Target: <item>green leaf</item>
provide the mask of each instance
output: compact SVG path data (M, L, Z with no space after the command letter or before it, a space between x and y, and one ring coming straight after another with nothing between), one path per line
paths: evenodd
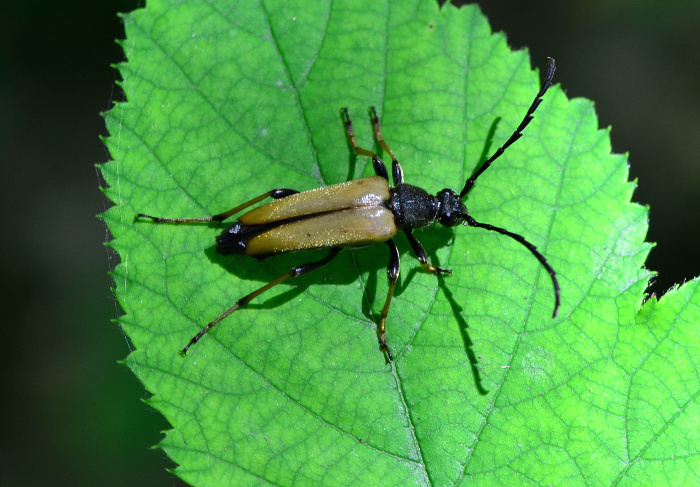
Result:
M104 214L122 263L114 270L115 292L126 313L119 321L136 348L125 361L153 396L147 401L173 424L160 445L178 465L177 474L192 485L384 485L433 484L527 485L688 484L698 482L699 296L696 280L642 305L650 272L642 268L651 245L644 243L648 210L630 202L635 185L629 182L626 157L611 154L609 131L598 129L592 102L567 98L558 86L551 88L523 137L481 177L466 201L474 218L517 232L536 245L558 272L563 302L557 318L552 320L553 292L549 276L528 251L512 239L477 228L429 228L416 233L434 264L453 269L455 275L439 279L421 270L403 236L396 237L404 262L387 325L387 338L396 361L387 364L377 345L376 324L387 292L385 245L346 251L325 268L277 286L219 324L182 358L177 353L197 331L242 297L302 263L320 259L326 252L282 255L259 262L246 257L222 257L212 249L217 229L213 224L165 225L133 220L137 212L169 217L207 216L227 210L275 187L307 189L373 174L365 158L351 154L338 109L349 107L360 146L374 148L367 107L377 106L384 136L403 164L406 181L435 192L447 186L459 190L483 157L506 140L523 117L541 82L525 51L511 52L502 34L493 34L476 6L439 8L432 0L361 2L354 1L172 2L150 0L146 8L125 16L127 63L119 66L126 98L106 115L112 161L101 166L114 207Z

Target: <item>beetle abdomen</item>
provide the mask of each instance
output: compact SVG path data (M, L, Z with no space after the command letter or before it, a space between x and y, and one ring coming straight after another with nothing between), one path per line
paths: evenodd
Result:
M246 254L247 245L250 240L271 227L276 225L276 223L264 225L245 225L238 221L235 224L229 227L216 237L216 248L217 252L223 255L240 254Z

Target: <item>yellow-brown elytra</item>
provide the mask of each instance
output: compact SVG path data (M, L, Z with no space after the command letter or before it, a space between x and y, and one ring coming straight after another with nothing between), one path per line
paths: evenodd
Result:
M276 200L241 215L235 223L216 237L216 250L223 255L242 254L261 259L284 252L329 248L326 258L292 268L285 274L244 297L203 328L181 351L182 355L217 323L261 294L291 277L297 277L327 265L344 247L358 247L384 242L389 246L388 292L377 330L380 349L392 360L385 333L385 324L400 267L399 253L392 237L400 230L405 234L416 257L425 270L434 274L451 274L451 270L432 266L422 245L412 234L413 230L426 226L435 221L444 226L451 227L462 224L494 231L512 238L526 247L549 273L553 284L555 300L553 318L560 305L559 285L554 270L539 251L522 236L492 225L478 222L470 216L462 200L472 188L477 178L513 143L519 139L552 82L555 69L554 59L549 58L548 70L543 84L519 126L510 137L467 181L459 194L451 189L443 189L433 196L422 188L404 183L402 167L381 134L379 119L374 108L369 108L375 137L382 149L391 156L394 187L389 187L389 176L385 165L378 155L357 145L347 108L341 110L347 136L356 154L370 157L376 176L356 180L303 192L284 188L273 189L228 211L210 217L188 218L162 218L139 213L136 218L147 218L160 223L220 222L268 197Z

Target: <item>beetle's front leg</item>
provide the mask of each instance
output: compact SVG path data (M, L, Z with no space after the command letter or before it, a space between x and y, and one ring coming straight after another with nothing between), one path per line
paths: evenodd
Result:
M392 178L395 186L404 182L403 170L393 151L390 148L388 144L384 139L381 133L381 127L379 118L374 107L370 107L371 120L375 137L377 141L385 152L389 154L392 160Z
M415 255L425 270L436 275L443 274L452 274L452 270L432 266L427 259L427 254L421 243L412 235L412 231L409 229L405 229L404 231Z
M349 141L357 155L365 156L371 158L373 167L377 175L384 178L388 181L389 177L386 167L378 155L373 152L363 148L359 147L355 138L352 122L349 116L348 108L342 108L341 113L343 117L346 133Z
M386 242L390 250L390 255L389 264L387 272L389 284L389 287L385 303L381 313L381 320L377 332L379 341L380 349L387 354L389 361L393 361L393 357L388 347L386 339L385 328L386 320L391 302L396 282L397 282L400 272L400 259L398 250L392 239L386 240Z

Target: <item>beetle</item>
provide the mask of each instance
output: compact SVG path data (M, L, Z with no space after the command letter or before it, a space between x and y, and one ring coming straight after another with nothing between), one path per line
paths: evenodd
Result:
M447 228L460 224L486 229L508 236L526 247L549 273L554 290L554 318L560 305L560 289L555 271L540 252L522 236L496 226L476 221L468 212L463 200L473 187L477 179L512 144L521 137L552 82L555 69L554 59L548 58L548 70L542 85L521 123L506 142L472 174L459 193L449 188L443 189L433 196L420 187L404 183L403 169L381 133L380 122L374 107L369 108L375 140L391 158L393 187L389 185L389 176L385 164L376 153L358 146L347 107L341 109L346 135L357 156L368 156L377 175L302 192L286 188L273 189L227 211L213 216L193 218L161 218L139 213L135 219L145 218L157 223L221 222L266 198L275 200L240 215L236 222L216 237L216 250L222 255L241 254L261 259L286 252L328 248L330 253L322 259L294 267L285 274L240 299L195 335L180 353L183 357L191 347L219 322L263 293L290 278L298 277L325 266L345 247L359 247L383 242L389 247L388 291L377 329L379 347L389 360L394 360L386 340L386 320L400 269L399 253L393 238L400 230L404 233L417 259L426 271L436 275L451 274L451 270L433 266L428 261L426 251L412 232L436 221Z

